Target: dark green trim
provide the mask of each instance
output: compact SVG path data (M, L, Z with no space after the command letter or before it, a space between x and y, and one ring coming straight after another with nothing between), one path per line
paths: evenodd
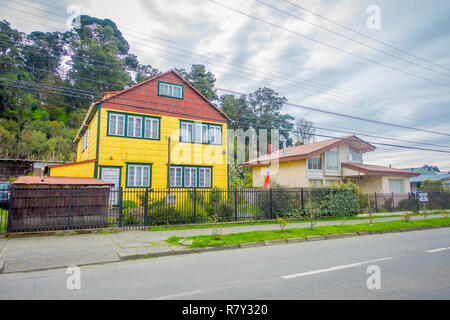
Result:
M173 83L161 81L158 81L158 91L157 95L163 97L171 98L173 99L184 100L184 85ZM160 83L162 83L175 86L181 87L182 91L182 98L180 98L172 96L160 94Z
M99 103L97 109L98 114L97 127L97 135L96 154L96 159L94 173L94 178L98 178L98 173L99 155L100 136L100 131L101 125L100 127L101 119L101 103Z
M182 168L182 186L180 187L169 187L172 189L190 188L195 189L209 189L213 188L213 173L214 167L212 166L208 166L188 165L181 165L171 164L170 166L171 168L175 168L179 167ZM196 168L197 170L197 178L196 183L197 181L197 187L185 187L184 184L184 180L185 176L184 171L185 168ZM199 181L199 169L201 168L207 168L211 169L211 186L209 187L198 187ZM170 184L169 172L167 169L167 176L168 174L167 180Z
M138 139L157 141L161 141L161 117L155 116L142 115L142 114L129 113L119 112L111 110L107 110L107 136L112 137ZM124 134L123 136L117 135L113 135L109 134L109 126L110 114L114 114L123 115L124 117ZM141 136L142 137L133 137L127 136L128 122L128 118L129 116L136 117L140 117L142 120L141 131L142 129ZM145 119L155 119L159 121L158 124L158 139L149 138L145 138Z
M126 162L126 179L125 184L126 188L133 189L140 189L151 188L152 184L152 174L153 170L152 169L153 163L142 163ZM150 168L149 177L149 186L135 187L137 186L128 186L128 168L130 165L147 166L151 167Z
M105 165L107 166L99 166L100 169L99 176L101 178L102 169L105 168L113 168L118 169L116 168L120 169L119 178L119 187L123 186L122 185L122 168L124 167L120 166L111 166Z
M218 124L206 122L187 120L178 120L180 121L179 128L180 132L179 133L179 142L182 143L198 144L216 146L222 146L223 144L223 126L222 124ZM196 134L195 125L197 123L204 125L208 125L208 141L207 143L203 142L201 143L195 142L196 138ZM181 131L181 126L183 122L186 123L192 123L193 125L193 132L192 137L193 141L191 142L182 141L181 137L182 129ZM210 128L211 126L220 127L222 139L220 144L211 144L210 141Z

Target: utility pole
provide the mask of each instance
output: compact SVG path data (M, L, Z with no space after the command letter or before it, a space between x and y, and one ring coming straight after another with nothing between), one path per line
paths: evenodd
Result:
M171 160L171 138L169 137L167 137L168 141L168 168L167 181L168 195L170 195L170 178Z

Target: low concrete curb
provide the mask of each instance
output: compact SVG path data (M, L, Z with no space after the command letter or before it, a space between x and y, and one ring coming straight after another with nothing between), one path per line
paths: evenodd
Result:
M285 240L272 240L270 241L266 241L264 242L265 246L269 246L278 245L287 244L287 241Z
M205 252L219 251L242 248L251 248L267 246L283 245L287 244L336 239L340 239L345 238L379 234L394 233L414 231L450 227L446 225L440 226L420 227L407 229L393 230L369 231L338 234L333 234L322 236L313 236L305 238L295 238L265 241L263 242L255 242L227 245L215 247L191 248L176 250L170 250L151 253L129 254L119 254L120 260L129 260L159 257L174 255L180 255Z

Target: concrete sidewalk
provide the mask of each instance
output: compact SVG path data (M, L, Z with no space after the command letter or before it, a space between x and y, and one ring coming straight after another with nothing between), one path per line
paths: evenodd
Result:
M0 273L3 264L3 273L9 273L59 268L77 265L78 266L115 262L121 261L124 256L143 254L149 254L153 256L162 255L169 250L180 253L188 253L192 251L181 246L170 246L163 241L172 236L186 237L200 235L212 235L213 228L175 230L165 231L127 231L116 233L37 237L0 239ZM262 230L279 230L279 224L269 224L261 225L226 227L222 229L223 234ZM319 221L315 226L344 225L358 224L370 222L366 220ZM303 228L308 227L310 223L289 223L287 228ZM377 218L375 222L381 222L401 220L401 216L396 218ZM442 217L442 215L430 215L427 219ZM420 216L412 216L411 220L424 219Z

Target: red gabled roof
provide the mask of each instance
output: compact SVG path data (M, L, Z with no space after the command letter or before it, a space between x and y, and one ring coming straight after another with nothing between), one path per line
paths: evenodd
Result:
M96 186L94 185L101 186L106 186L113 185L113 183L103 181L98 179L90 178L85 178L63 177L44 177L42 182L42 177L32 176L21 176L12 184L17 185L58 185L65 186L76 185L78 186L83 185Z
M125 93L135 89L150 82L162 77L170 73L174 74L181 80L185 83L193 90L212 107L217 111L226 119L230 121L232 121L232 119L230 118L214 104L201 93L192 85L186 80L176 71L172 69L168 71L160 74L135 85L122 91L120 91L94 103L94 104L106 102Z
M350 169L361 172L368 175L383 175L406 176L419 176L421 173L406 170L387 167L375 165L362 164L354 163L342 163L342 167Z
M267 163L272 160L278 160L280 162L285 162L305 159L310 158L329 150L335 148L335 147L345 143L354 143L359 144L363 152L374 151L375 147L372 145L355 136L347 136L349 137L337 138L318 142L310 144L292 147L286 149L286 155L284 155L284 150L282 149L278 150L266 155L261 156L244 164L244 167L256 166L262 163Z

